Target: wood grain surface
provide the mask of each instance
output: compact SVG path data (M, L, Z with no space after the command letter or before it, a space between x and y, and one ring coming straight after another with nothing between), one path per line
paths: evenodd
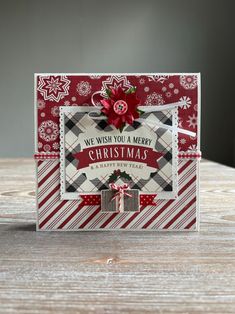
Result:
M35 232L34 162L28 159L0 160L0 313L141 313L235 313L235 169L206 161L201 162L201 229L199 233L173 232L117 232L113 231L99 232L44 232Z

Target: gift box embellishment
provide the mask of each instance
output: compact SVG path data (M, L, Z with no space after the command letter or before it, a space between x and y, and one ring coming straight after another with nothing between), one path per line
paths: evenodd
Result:
M110 189L101 191L101 211L104 212L117 212L121 213L126 212L139 212L139 190L135 189L129 189L129 185L128 184L118 185L114 183L110 183Z

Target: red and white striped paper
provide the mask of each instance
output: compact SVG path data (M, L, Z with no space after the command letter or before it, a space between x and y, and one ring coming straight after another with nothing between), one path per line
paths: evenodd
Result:
M53 160L37 161L38 185L38 191L37 195L38 201L38 230L95 230L99 229L104 230L114 229L143 230L197 230L197 209L198 205L197 190L197 174L198 160L185 160L181 159L179 163L178 177L179 181L179 191L177 199L173 200L156 200L156 206L149 206L141 205L140 212L124 213L103 213L101 212L99 195L94 196L93 205L87 205L81 200L77 200L69 201L60 199L60 181L59 160Z

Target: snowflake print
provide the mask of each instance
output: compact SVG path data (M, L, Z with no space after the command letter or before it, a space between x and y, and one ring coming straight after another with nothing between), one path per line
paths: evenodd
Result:
M66 76L39 76L39 81L38 90L44 98L46 100L54 101L58 102L63 98L69 93L70 80L68 80Z
M153 76L148 76L149 81L153 81L160 82L162 84L167 80L169 79L169 75L159 75L161 76L157 75L151 75Z
M181 87L182 85L185 89L189 90L194 89L197 87L197 76L195 75L183 75L181 76L180 77L180 81Z
M52 147L54 148L52 149L58 150L59 148L59 144L60 143L56 142L54 143L53 143Z
M93 79L97 79L101 78L101 75L91 75L90 78Z
M197 118L195 114L191 115L193 116L188 116L188 121L187 119L188 126L193 128L194 130L196 128L197 124Z
M66 100L64 103L64 106L70 106L70 101Z
M149 92L149 87L147 85L145 88L144 86L144 90L146 93Z
M57 106L55 106L51 108L51 112L52 116L57 117L59 117L59 112L60 114L59 107Z
M47 87L49 90L49 92L55 92L53 93L57 92L58 89L59 91L61 83L59 82L59 78L54 79L52 76L51 81L48 81L48 85Z
M59 134L59 129L58 125L51 120L46 120L48 121L43 121L38 129L39 135L40 138L47 142L53 141L57 139Z
M187 139L183 138L181 140L180 138L180 142L182 145L186 144L186 140Z
M187 96L182 96L179 100L185 103L184 104L184 105L181 106L181 108L186 109L188 109L192 103L191 98Z
M167 86L163 86L162 88L162 92L164 93L167 98L171 98L172 96L172 94L178 94L179 92L180 91L176 88L173 87L175 87L173 83L169 83Z
M45 144L44 146L44 150L45 152L49 152L51 150L51 146L49 144Z
M89 82L85 81L81 81L81 82L77 84L77 91L80 96L88 96L91 92L91 86Z
M37 104L38 109L42 110L43 109L45 108L45 101L42 99L38 99Z
M110 88L118 89L118 87L120 87L125 91L132 87L132 86L129 81L128 82L127 76L119 75L115 75L108 77L106 80L102 81L102 89L101 87L102 93L100 94L104 97L106 97L106 89L112 89Z
M38 142L38 148L42 148L43 146L44 145L40 142Z
M178 124L179 128L182 128L183 126L183 118L179 118L178 120Z
M153 93L148 95L146 100L145 103L147 105L152 106L156 105L160 105L164 104L164 100L161 94L159 94L155 92Z
M197 148L196 144L193 144L189 146L189 150L194 151L198 150L197 149Z
M145 82L145 79L143 78L142 77L139 81L139 82L142 86Z

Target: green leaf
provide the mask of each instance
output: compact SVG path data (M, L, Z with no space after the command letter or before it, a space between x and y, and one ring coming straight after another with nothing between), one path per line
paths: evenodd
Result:
M127 171L123 171L123 173L122 171L120 177L127 179L128 181L132 181L132 179L130 175L125 172Z
M125 172L127 171L121 171L119 175L116 175L115 172L115 170L110 176L108 182L109 180L109 183L115 182L118 178L123 178L129 181L133 181L132 180L131 176L127 173Z
M119 130L121 134L125 126L125 123L123 123L121 127L120 126Z
M112 93L112 91L111 90L107 88L106 91L107 96L110 97Z
M111 183L117 180L117 177L114 173L110 175L109 179L109 183Z
M136 92L136 88L137 87L133 86L132 87L128 89L125 93L128 94L135 93Z
M141 115L145 113L145 112L139 109L137 109L137 112Z

